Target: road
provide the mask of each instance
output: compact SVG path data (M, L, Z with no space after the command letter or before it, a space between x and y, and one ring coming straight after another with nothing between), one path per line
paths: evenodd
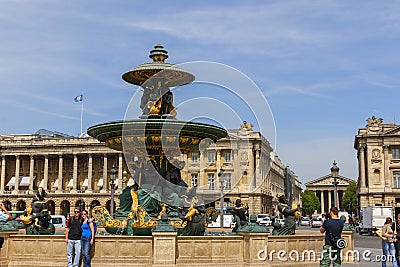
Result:
M381 262L379 260L382 254L381 241L380 237L375 236L359 235L358 233L354 233L355 246L355 250L359 252L360 257L360 261L358 263L350 264L342 264L343 267L377 267L381 266ZM319 228L312 228L308 226L301 226L299 230L310 230L314 231L319 232ZM389 263L387 263L387 266L393 266Z

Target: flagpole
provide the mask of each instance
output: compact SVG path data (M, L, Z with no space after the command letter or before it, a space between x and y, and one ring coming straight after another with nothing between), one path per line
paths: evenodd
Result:
M83 101L84 103L83 99L82 99L81 103L82 101L81 108L81 114L80 129L80 135L82 135L83 131L82 133L83 125L83 110L84 106Z

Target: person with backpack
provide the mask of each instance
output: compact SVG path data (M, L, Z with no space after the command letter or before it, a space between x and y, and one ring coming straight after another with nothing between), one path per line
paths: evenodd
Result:
M83 261L84 267L91 267L90 247L93 245L95 232L93 220L89 218L89 214L87 210L83 210L82 213L82 226L81 224L82 232L81 243L82 249Z
M338 240L341 239L341 234L344 226L344 222L338 217L338 207L331 207L329 213L329 218L325 218L325 219L320 229L320 233L325 233L325 245L323 246L321 259L320 262L320 267L326 267L330 266L333 260L333 266L337 267L341 266L341 248L338 244Z
M74 211L74 216L71 216L66 223L66 241L67 245L68 267L78 267L79 265L81 250L81 241L82 231L81 227L82 223L80 210L76 207Z

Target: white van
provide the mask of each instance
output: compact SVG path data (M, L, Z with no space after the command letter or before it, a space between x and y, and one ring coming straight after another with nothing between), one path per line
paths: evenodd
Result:
M223 227L226 228L233 228L235 225L235 223L233 223L233 215L229 214L225 214L223 218ZM208 224L208 228L219 228L221 224L220 223L220 216L219 214L215 222L213 221Z
M257 223L258 223L262 220L268 217L269 219L269 215L267 214L257 214Z
M65 228L66 226L66 219L64 215L51 215L51 221L55 228Z

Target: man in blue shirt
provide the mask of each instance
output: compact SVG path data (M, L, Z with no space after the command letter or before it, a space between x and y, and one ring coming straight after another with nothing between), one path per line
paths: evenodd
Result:
M336 239L341 237L341 234L344 226L344 222L338 217L338 207L332 207L329 212L330 218L325 218L324 222L320 229L320 233L325 233L325 244L323 247L320 264L321 267L326 267L330 266L333 260L333 267L337 267L341 266L341 249L337 247L335 243Z

